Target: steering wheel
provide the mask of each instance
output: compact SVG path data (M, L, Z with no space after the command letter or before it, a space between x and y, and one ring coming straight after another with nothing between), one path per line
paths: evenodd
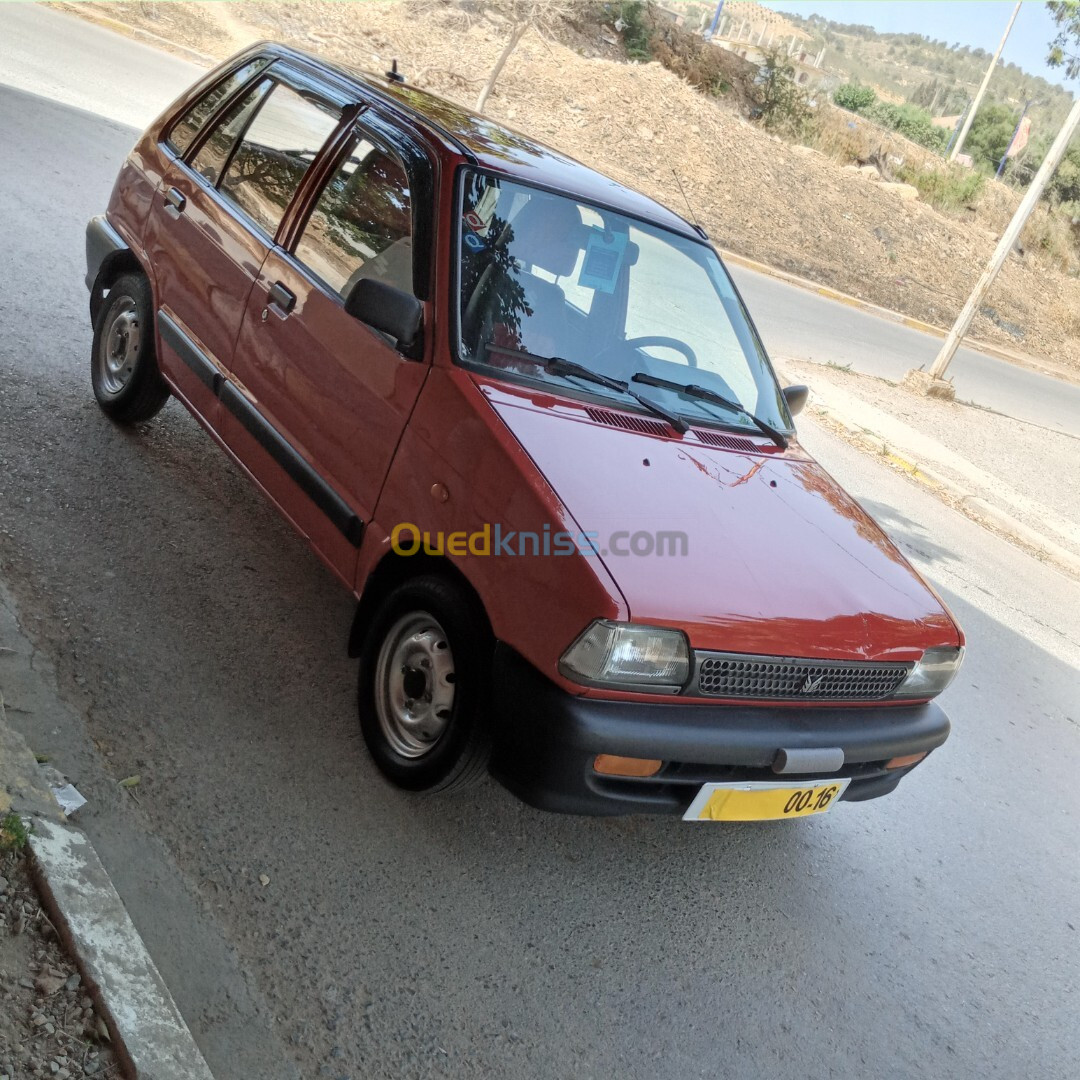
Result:
M623 341L613 343L595 354L594 361L598 361L618 348L637 349L653 346L669 347L681 353L686 359L688 367L698 368L698 361L695 351L686 343L673 337L658 335L649 335L627 339Z

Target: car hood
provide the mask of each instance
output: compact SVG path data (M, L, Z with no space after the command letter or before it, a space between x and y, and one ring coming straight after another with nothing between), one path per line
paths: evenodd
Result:
M598 414L645 426L637 415L616 414L557 398L487 385L484 394L584 532L595 535L600 558L621 590L633 621L684 628L693 647L762 654L861 660L913 660L927 647L958 644L960 632L939 599L874 522L795 441L786 452L758 439L734 439L743 451L711 447L692 432L680 440L598 424Z

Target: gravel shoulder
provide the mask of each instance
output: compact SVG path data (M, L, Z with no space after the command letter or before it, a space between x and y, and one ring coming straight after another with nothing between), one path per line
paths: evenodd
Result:
M56 930L43 909L31 878L28 855L10 852L0 856L0 1080L47 1077L57 1080L80 1080L85 1077L104 1078L120 1076L119 1065L108 1043L108 1034L83 986L74 961L61 949Z
M951 492L964 491L967 496L1001 510L1074 554L1080 554L1080 438L961 402L948 402L917 396L893 382L834 366L784 359L777 362L788 381L811 386L810 412L821 419L833 415L856 426L848 435L859 444L861 432L873 438L873 449L901 462L915 464L948 481Z

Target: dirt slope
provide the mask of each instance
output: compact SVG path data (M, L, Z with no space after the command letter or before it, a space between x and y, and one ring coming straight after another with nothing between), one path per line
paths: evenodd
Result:
M814 151L785 143L708 99L656 63L630 64L604 58L612 52L597 29L582 25L561 35L568 44L529 32L509 61L487 109L492 116L538 137L689 215L675 178L677 173L689 205L717 244L943 327L950 324L995 246L997 235L984 225L947 217L919 201L908 201ZM251 39L271 37L381 72L394 57L412 82L470 105L502 46L506 26L440 2L337 4L305 0L287 5L252 3L229 4L227 25L220 23L219 4L80 4L219 56L236 49L247 26ZM979 336L1080 368L1080 283L1028 254L1010 257L972 331Z

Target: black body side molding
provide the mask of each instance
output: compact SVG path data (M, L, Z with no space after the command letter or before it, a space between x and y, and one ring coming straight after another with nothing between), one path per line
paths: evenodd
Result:
M285 471L351 544L358 547L362 540L364 523L340 496L239 390L210 360L167 313L159 309L157 315L162 338L203 383L220 399L225 407Z
M163 340L173 349L193 372L216 396L220 396L224 376L191 339L167 313L158 309L158 323Z

